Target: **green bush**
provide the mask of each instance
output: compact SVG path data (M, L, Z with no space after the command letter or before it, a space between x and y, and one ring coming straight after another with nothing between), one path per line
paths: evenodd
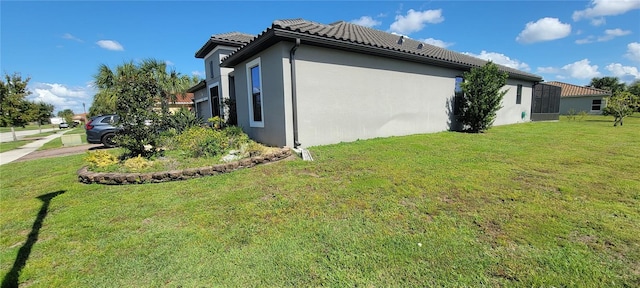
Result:
M118 163L117 157L104 150L100 150L93 152L87 152L88 155L83 160L89 163L90 168L102 168L110 166Z
M240 150L244 145L252 142L247 135L242 132L241 128L233 126L227 127L221 130L202 127L191 127L175 138L176 148L186 152L192 157L211 157L221 155L230 150Z

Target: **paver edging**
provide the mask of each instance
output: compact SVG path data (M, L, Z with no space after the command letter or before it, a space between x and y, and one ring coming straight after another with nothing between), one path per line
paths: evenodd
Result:
M286 147L279 150L264 155L241 159L236 161L197 168L189 168L181 170L174 170L158 172L134 173L93 172L88 170L88 166L84 166L77 171L78 181L82 183L89 184L95 183L109 185L123 185L134 184L157 183L184 180L226 173L241 169L253 167L257 165L279 161L292 156L291 148Z

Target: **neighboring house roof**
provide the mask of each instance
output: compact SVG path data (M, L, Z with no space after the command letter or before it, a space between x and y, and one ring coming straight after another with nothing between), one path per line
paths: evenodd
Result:
M192 104L194 95L193 93L184 93L182 94L176 94L176 101L174 102L169 99L169 104Z
M611 92L606 90L590 87L580 86L562 82L554 81L549 82L543 82L543 84L547 84L556 86L561 87L561 97L575 97L596 96L610 96Z
M201 80L199 83L193 86L186 91L189 93L193 93L201 89L204 89L206 86L206 82L205 80Z
M347 22L341 21L326 25L302 19L275 20L270 27L248 43L231 54L222 61L222 66L231 67L245 60L279 41L293 41L297 38L301 39L301 44L311 44L319 46L387 57L439 66L464 70L485 65L487 61L411 39L406 36L397 35ZM533 81L541 81L543 77L504 66L498 65L500 70L509 73L510 77Z
M256 36L239 32L228 32L230 33L216 34L212 35L208 41L195 53L195 58L203 58L218 45L221 45L235 47L239 47L246 44Z

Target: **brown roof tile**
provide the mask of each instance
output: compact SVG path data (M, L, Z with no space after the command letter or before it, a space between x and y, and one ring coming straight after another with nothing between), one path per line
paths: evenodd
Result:
M544 82L543 83L556 86L561 87L561 97L574 97L595 96L610 96L611 92L601 89L591 87L581 86L576 85L562 82L554 81Z
M216 34L212 35L208 41L196 52L195 57L198 58L203 58L214 48L219 45L225 45L235 47L239 47L250 42L256 36L254 35L238 32L230 32L228 33Z
M342 21L335 22L330 24L323 24L302 19L287 19L285 20L277 20L273 22L272 26L246 45L241 47L224 60L226 60L233 57L237 52L262 37L267 37L270 30L285 30L329 39L333 39L356 45L361 45L379 48L388 51L396 51L410 55L414 55L426 60L447 65L470 67L479 67L484 65L487 61L467 55L442 48L412 39L406 36L402 36ZM528 79L538 81L543 80L540 76L501 65L498 65L499 69L512 75L516 75Z

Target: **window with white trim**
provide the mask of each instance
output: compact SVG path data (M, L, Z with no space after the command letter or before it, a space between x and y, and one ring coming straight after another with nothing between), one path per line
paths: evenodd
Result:
M522 84L518 84L517 87L516 104L521 104L522 98L522 89L523 85Z
M264 122L263 99L261 70L260 61L260 57L249 62L246 67L247 83L248 91L250 126L253 127L264 127Z
M592 105L591 110L594 111L600 111L601 109L602 104L602 100L600 99L596 99L592 100Z

